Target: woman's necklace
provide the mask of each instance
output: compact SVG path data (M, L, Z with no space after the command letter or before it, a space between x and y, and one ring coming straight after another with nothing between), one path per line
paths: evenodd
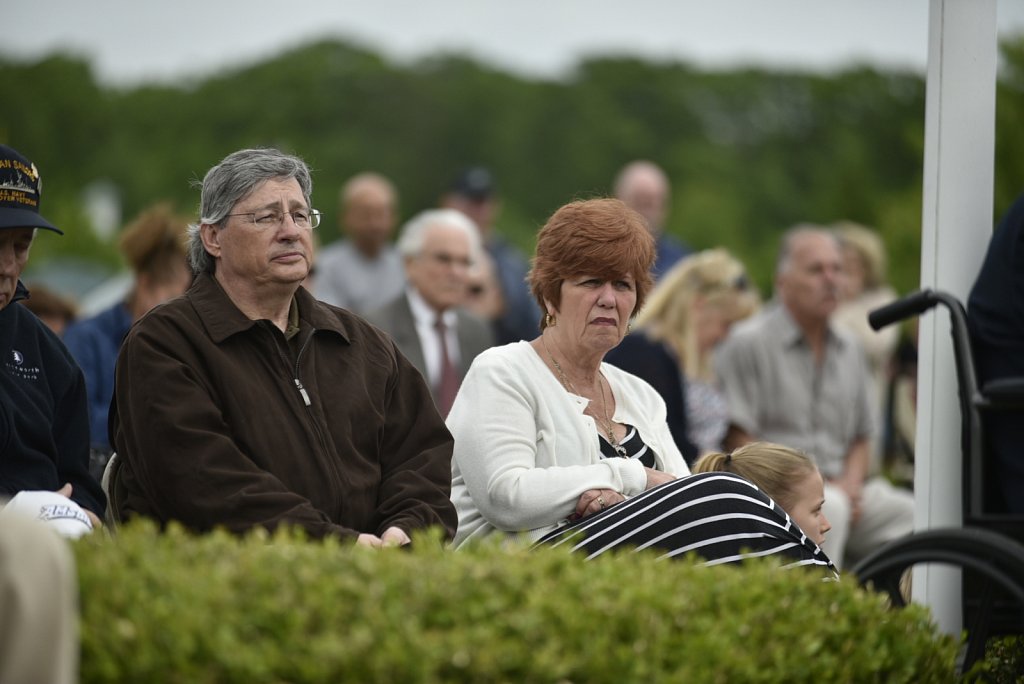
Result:
M602 404L602 411L604 415L604 420L602 426L605 430L609 442L619 457L625 458L629 457L626 450L615 438L613 429L614 425L608 413L605 395L603 375L599 375L599 382Z
M599 384L603 416L596 415L595 411L592 415L605 432L609 443L620 458L630 458L625 448L619 444L614 435L614 425L608 414L603 381L603 375L599 375ZM567 377L558 361L554 358L547 346L545 337L541 335L542 344L564 387L575 395L582 396Z

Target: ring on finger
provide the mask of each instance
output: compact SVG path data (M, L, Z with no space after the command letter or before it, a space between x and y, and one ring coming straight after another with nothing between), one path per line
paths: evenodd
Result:
M606 504L602 496L599 496L596 501L601 509L605 508Z

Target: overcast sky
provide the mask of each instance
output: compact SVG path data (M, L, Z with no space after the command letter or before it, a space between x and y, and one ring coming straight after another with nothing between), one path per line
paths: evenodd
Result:
M90 57L100 79L106 83L128 85L154 80L172 82L259 60L318 37L351 37L391 58L404 61L441 51L460 52L523 75L556 77L567 72L583 55L616 53L663 59L683 59L711 67L751 64L829 70L857 62L925 71L929 0L476 0L290 0L286 2L227 0L23 0L7 2L1 12L3 32L0 55L30 60L59 49ZM999 33L1024 33L1024 0L997 0Z

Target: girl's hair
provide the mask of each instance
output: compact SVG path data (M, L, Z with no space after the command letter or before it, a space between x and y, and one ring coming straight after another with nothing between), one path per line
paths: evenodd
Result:
M711 249L688 256L668 271L651 293L647 303L637 317L637 325L644 329L649 338L667 344L676 354L686 376L706 380L712 379L711 353L701 354L698 348L696 327L692 318L696 301L700 298L705 305L718 308L732 323L755 313L760 304L760 297L747 276L743 264L724 249Z
M694 473L713 472L719 471L732 473L751 481L778 503L784 509L789 510L790 505L795 503L793 487L798 484L808 475L816 470L816 465L806 454L783 445L767 442L752 442L736 449L730 454L715 452L706 453L697 460L692 469Z

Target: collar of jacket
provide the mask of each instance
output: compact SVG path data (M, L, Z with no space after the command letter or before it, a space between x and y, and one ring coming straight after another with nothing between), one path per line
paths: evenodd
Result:
M198 276L187 294L208 333L215 343L221 343L229 337L252 328L257 323L242 313L211 274L203 273ZM323 303L317 300L303 287L299 287L295 295L295 300L299 310L300 325L304 321L317 330L326 330L336 333L346 342L350 342L349 335L341 319L336 312Z
M780 302L769 304L768 312L770 324L774 329L773 334L783 341L785 347L793 347L807 343L803 330L799 327L788 308ZM826 345L830 346L835 345L841 347L846 341L836 333L833 323L830 319L826 327Z
M29 291L25 285L19 280L16 285L15 293L10 303L16 302L22 300L29 298Z

